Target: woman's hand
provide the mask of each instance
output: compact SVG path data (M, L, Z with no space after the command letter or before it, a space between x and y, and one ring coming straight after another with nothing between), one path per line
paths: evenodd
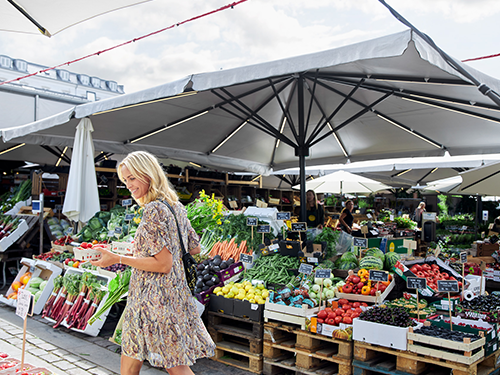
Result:
M101 253L101 258L98 260L92 260L90 261L92 265L104 268L120 262L120 255L111 252L101 247L96 247L92 249Z

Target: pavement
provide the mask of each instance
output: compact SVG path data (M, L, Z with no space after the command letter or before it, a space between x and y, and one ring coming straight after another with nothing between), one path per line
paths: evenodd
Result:
M54 329L50 322L35 315L26 319L25 363L39 367L45 368L58 375L112 375L120 373L120 365L121 347L109 341L119 316L115 318L113 327L113 317L108 317L109 322L108 326L104 325L97 337L93 337L61 327ZM0 303L0 351L16 359L21 360L24 333L23 326L23 320L15 314L15 308ZM248 375L252 373L205 358L199 360L191 368L195 374L216 375ZM152 367L145 361L140 374L151 375L167 374L164 369Z

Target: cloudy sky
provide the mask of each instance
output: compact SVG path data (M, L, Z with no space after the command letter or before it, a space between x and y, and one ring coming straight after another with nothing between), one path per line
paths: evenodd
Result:
M133 92L177 79L190 74L231 68L329 49L398 32L407 29L377 0L250 0L230 10L222 11L106 53L71 65L68 70L115 81L125 86L125 92ZM221 7L232 1L226 0L192 0L188 1L154 0L149 2L104 15L65 30L51 38L35 35L0 32L0 54L49 66L57 65L124 42ZM427 33L447 53L461 60L500 53L498 16L500 12L500 0L385 0L423 32ZM485 73L500 79L500 57L467 64Z

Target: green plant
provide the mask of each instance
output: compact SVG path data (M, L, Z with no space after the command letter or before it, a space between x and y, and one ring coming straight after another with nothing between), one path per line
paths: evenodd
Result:
M417 225L417 223L408 218L399 217L395 217L393 221L397 224L397 228L402 228L415 229Z
M438 197L438 202L437 204L440 211L440 213L445 214L443 215L448 215L448 211L447 196L443 194L439 194Z

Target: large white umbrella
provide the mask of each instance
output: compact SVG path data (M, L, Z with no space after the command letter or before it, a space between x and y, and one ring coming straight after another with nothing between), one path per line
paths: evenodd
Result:
M67 28L84 21L106 13L150 0L109 0L103 1L99 0L47 0L43 1L21 0L0 0L0 31L7 31L34 34L42 34L49 37Z
M345 171L339 171L332 173L310 181L306 181L306 190L313 190L317 193L322 193L343 194L347 193L354 194L370 194L382 190L389 189L390 187L374 180ZM295 185L293 189L300 189L300 185Z
M459 190L459 194L472 194L496 196L500 196L500 162L490 164L461 173L462 183Z
M94 160L94 147L92 137L93 128L91 122L88 118L84 118L79 123L76 129L75 137L66 193L63 209L63 214L71 220L77 222L79 221L84 222L88 221L94 214L100 210L98 191Z
M459 176L455 176L449 178L441 179L429 182L427 185L419 187L421 190L436 193L460 194L459 189L463 179ZM412 188L417 188L416 186Z

